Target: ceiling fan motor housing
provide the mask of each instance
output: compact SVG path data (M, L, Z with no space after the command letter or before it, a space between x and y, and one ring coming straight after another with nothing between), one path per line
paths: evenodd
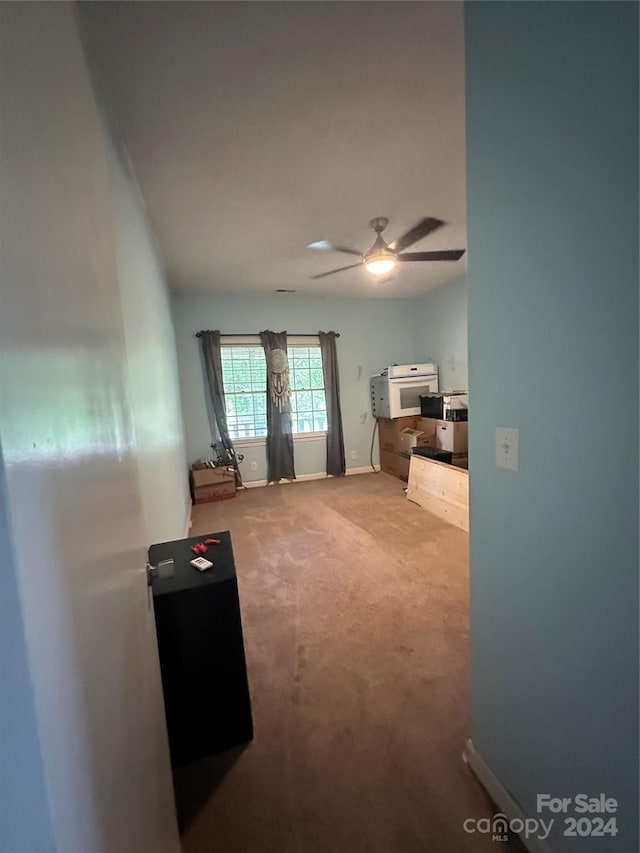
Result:
M377 235L373 245L364 256L365 261L373 257L382 259L387 258L394 261L396 260L396 253L389 249L388 245L382 236L382 231L386 226L388 220L384 218L378 218L371 221L371 225L377 233Z
M389 222L388 218L384 217L374 217L370 222L370 226L373 230L379 234L387 228Z

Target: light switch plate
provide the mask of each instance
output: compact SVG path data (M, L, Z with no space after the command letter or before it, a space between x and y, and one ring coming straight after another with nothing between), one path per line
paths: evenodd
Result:
M496 465L507 470L515 471L519 471L519 430L515 428L496 427Z

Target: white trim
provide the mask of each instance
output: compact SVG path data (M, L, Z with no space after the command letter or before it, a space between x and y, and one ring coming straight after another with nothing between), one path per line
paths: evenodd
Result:
M327 435L327 431L320 431L311 433L293 433L293 439L294 443L325 440ZM255 446L266 446L266 437L256 437L245 439L232 439L234 447L238 448Z
M191 530L192 524L192 505L191 501L189 501L187 510L185 526L185 531L184 538L188 538Z
M220 346L261 346L259 335L235 336L229 336L221 335L220 342Z
M328 478L328 474L321 472L315 473L298 475L295 480L281 480L279 485L295 484L303 481L324 479ZM269 485L276 485L273 483L269 483L265 480L243 482L243 485L249 488L261 487Z
M279 485L294 484L305 481L334 478L321 471L316 473L304 474L297 476L296 480L284 480L280 481ZM369 466L357 468L347 468L346 472L346 476L370 473L376 473L380 471L380 466L376 464L375 471ZM254 481L242 482L246 488L251 488L262 487L275 484L268 484L266 480L258 480Z
M308 336L287 336L287 346L319 346L319 335L310 335Z
M222 335L220 341L222 346L229 348L249 347L262 348L259 335L227 336ZM287 347L315 347L319 349L319 335L314 336L288 336ZM310 433L293 433L293 443L326 439L327 430ZM239 447L265 446L266 437L235 438L232 436L233 443ZM321 390L326 394L325 387L309 389L291 389L298 391L302 390L317 391ZM250 393L259 393L253 391Z
M256 437L254 438L237 439L231 438L234 448L239 448L257 446L265 446L266 442L266 437Z
M300 433L293 433L293 438L294 444L302 442L302 443L312 441L319 441L326 440L327 435L327 431L317 431L319 432L307 433L304 432Z
M380 465L375 465L373 470L370 465L354 468L346 468L346 476L355 475L370 473L378 473L380 470Z
M476 777L491 799L506 817L508 821L516 818L524 821L527 817L519 805L495 775L475 748L472 740L467 740L465 749L462 756L465 762ZM551 853L550 849L545 842L537 838L520 835L520 839L530 853Z
M220 342L221 346L262 346L259 334L242 336L232 335L221 335ZM287 336L287 346L319 346L319 335L310 335L308 336Z

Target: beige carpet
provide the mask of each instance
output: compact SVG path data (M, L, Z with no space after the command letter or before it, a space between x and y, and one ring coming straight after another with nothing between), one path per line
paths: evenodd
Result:
M246 490L233 500L196 507L192 535L231 529L236 559L256 738L247 748L207 760L177 772L176 787L185 853L258 853L328 853L384 853L497 851L489 836L467 835L462 828L464 818L491 815L494 810L460 758L469 730L468 659L468 535L407 501L400 481L382 473Z

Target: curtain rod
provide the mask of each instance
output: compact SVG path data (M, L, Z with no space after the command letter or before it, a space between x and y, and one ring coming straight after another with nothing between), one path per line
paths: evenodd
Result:
M233 333L229 334L221 332L221 337L225 338L232 337L258 337L258 333ZM317 337L319 332L301 333L293 333L287 332L287 336L298 337ZM194 336L198 338L202 336L203 332L196 332ZM340 337L340 333L335 333L336 337Z

